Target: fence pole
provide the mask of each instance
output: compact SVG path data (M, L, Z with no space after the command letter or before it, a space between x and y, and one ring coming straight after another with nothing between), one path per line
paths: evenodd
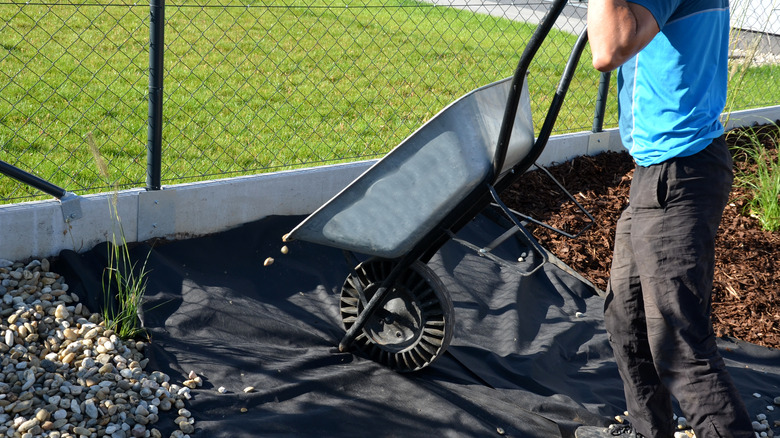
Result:
M148 125L147 162L147 176L146 180L147 190L159 190L161 186L162 122L163 118L163 80L165 0L150 0L150 34L149 57L149 102Z
M607 100L608 96L611 72L603 72L600 76L600 80L599 84L593 123L592 128L592 132L602 132Z

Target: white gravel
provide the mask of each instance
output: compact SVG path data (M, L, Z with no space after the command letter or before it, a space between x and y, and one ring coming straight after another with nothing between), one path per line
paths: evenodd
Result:
M144 370L148 361L143 354L144 343L122 340L106 328L100 315L89 311L69 289L63 277L51 271L49 261L42 259L23 264L0 259L0 368L0 436L28 438L39 437L62 438L92 438L163 437L155 426L162 412L176 410L179 429L169 436L176 438L186 437L195 430L195 421L184 402L191 397L190 389L200 385L200 378L195 375L187 380L188 386L173 384L165 373Z

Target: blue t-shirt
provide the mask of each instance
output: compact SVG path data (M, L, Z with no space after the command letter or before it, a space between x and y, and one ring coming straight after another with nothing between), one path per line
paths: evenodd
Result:
M657 20L660 31L646 47L618 69L619 123L622 141L638 165L645 166L659 163L673 157L692 155L702 150L724 132L719 117L725 106L728 70L729 0L628 0L647 8Z

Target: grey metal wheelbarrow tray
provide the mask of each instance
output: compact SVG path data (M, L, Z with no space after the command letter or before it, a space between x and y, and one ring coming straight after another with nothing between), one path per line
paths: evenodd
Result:
M509 78L470 92L450 105L435 116L328 202L312 214L291 232L290 237L369 255L391 259L402 256L443 220L447 213L489 176L492 170L496 144L506 103L512 83ZM515 119L505 165L510 167L528 153L534 142L530 103L526 83L524 81L520 106Z
M521 57L513 76L474 90L446 107L325 204L310 215L284 237L286 241L297 239L342 249L357 264L342 286L340 301L342 321L347 332L339 345L341 352L353 347L368 357L401 372L419 370L431 364L444 353L452 338L454 313L451 299L441 281L425 263L463 227L489 206L497 206L513 226L493 242L475 249L482 255L490 256L491 250L516 234L541 256L540 262L527 268L528 276L546 262L546 254L524 228L522 220L502 203L498 194L516 181L538 158L546 144L587 39L586 32L582 33L573 49L538 137L535 139L526 77L529 64L564 7L566 0L556 0L532 36ZM369 258L358 262L356 253Z

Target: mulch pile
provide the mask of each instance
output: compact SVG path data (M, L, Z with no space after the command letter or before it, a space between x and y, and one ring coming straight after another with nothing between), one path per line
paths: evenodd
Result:
M763 346L780 348L780 279L777 256L780 245L780 233L763 230L760 222L746 207L752 194L748 189L735 184L729 205L725 209L716 243L717 255L714 282L712 322L717 335L732 337ZM627 153L607 152L594 157L582 157L547 169L595 219L591 227L575 238L569 238L540 226L531 226L532 232L542 245L601 289L606 288L611 262L615 226L621 211L627 206L629 186L635 165ZM581 230L589 221L586 215L540 170L530 172L502 194L502 199L511 208L571 234ZM758 138L776 161L780 131L776 124L752 128L751 138ZM733 149L736 174L754 171L755 163L737 149ZM743 128L728 132L727 139L730 146L747 146Z

